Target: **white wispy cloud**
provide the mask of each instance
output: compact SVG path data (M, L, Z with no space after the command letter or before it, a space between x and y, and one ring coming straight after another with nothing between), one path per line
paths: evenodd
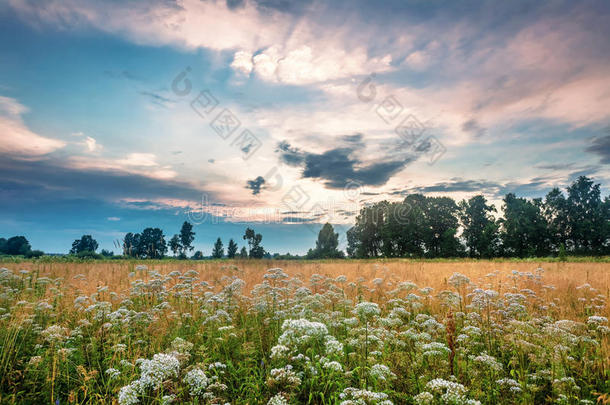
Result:
M22 115L27 112L27 108L11 97L0 96L0 153L26 157L30 158L43 156L64 147L66 143L60 140L42 136L30 130L27 125L23 122Z

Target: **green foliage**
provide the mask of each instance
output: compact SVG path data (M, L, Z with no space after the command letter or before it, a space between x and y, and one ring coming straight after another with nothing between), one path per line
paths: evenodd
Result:
M0 241L0 248L3 248L2 253L9 255L25 255L31 250L31 246L28 240L23 236L14 236L6 240L5 238L4 242Z
M192 242L194 241L195 233L192 229L193 229L193 225L186 221L182 225L180 232L180 241L181 253L184 255L189 251L193 250Z
M218 259L222 258L224 255L224 251L223 244L220 238L217 238L217 240L214 245L212 253L212 257Z
M488 203L484 196L478 195L457 204L449 197L427 197L419 194L409 195L400 203L384 201L362 208L353 227L347 231L348 256L355 258L394 257L436 258L445 257L459 257L466 253L472 258L517 257L542 257L558 254L560 246L564 246L565 254L576 255L610 255L610 196L601 200L600 185L581 175L567 190L567 199L559 189L553 189L544 199L525 199L510 193L504 197L500 219L496 219L496 208ZM457 233L461 227L461 236Z
M72 245L70 252L70 254L77 254L83 252L95 252L99 246L97 240L93 239L91 235L84 235L79 239L75 240Z
M163 232L160 228L147 228L140 234L127 233L123 241L123 255L140 258L156 259L164 257L168 249Z
M484 196L479 195L466 200L461 201L459 205L460 209L460 222L463 228L462 238L463 238L470 257L478 257L489 258L498 255L500 242L498 233L499 225L496 224L493 215L496 211L495 207L488 205Z
M320 229L318 236L315 249L310 249L306 257L308 259L322 259L343 258L344 256L343 252L337 249L339 236L337 232L336 234L331 224L327 223Z
M29 250L25 255L26 258L39 258L43 256L44 254L44 252L40 250Z
M2 403L154 404L167 402L191 404L377 404L580 404L595 403L610 387L606 372L610 336L604 302L588 284L563 292L561 301L540 268L533 273L496 273L486 279L485 291L457 272L446 280L446 290L437 293L422 285L399 281L391 274L392 286L373 280L348 281L345 277L330 278L316 273L306 280L274 268L260 275L259 284L247 288L239 267L223 267L223 277L206 280L193 270L163 274L140 263L114 287L101 285L91 294L80 293L93 273L67 277L43 277L37 272L0 270L0 398ZM497 294L509 284L524 294ZM594 298L597 308L576 304Z
M204 256L202 252L198 250L194 254L191 258L193 260L203 260L204 258Z
M248 227L243 235L243 239L246 240L249 246L249 250L248 254L250 258L260 259L264 257L265 251L263 247L261 246L262 236L261 234L257 233L252 229Z
M237 253L238 247L234 240L232 239L230 239L228 246L227 253L227 257L231 259L235 257Z

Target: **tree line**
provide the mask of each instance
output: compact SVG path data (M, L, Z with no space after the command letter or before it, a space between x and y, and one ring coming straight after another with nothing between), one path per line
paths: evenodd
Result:
M347 231L347 252L350 257L359 258L382 257L424 257L435 258L468 256L474 258L549 256L554 255L610 255L610 196L601 199L600 185L582 175L568 187L565 194L558 187L552 190L543 198L526 199L509 192L502 201L502 215L481 195L457 202L449 197L429 197L419 194L408 195L402 202L382 201L361 209L354 226Z
M565 193L556 187L543 198L526 199L509 192L503 199L501 213L481 194L458 202L449 197L429 197L419 194L408 195L400 202L383 201L361 208L354 225L347 232L347 255L352 258L396 257L435 258L469 257L474 258L517 257L584 255L610 255L610 196L601 197L600 184L595 184L591 178L581 176L568 187ZM82 258L127 257L142 259L162 259L170 249L176 259L205 259L203 252L197 251L192 254L195 235L192 224L185 220L179 232L167 240L163 230L151 226L138 233L128 232L122 240L114 243L122 252L122 256L115 256L114 252L103 249L98 255L98 242L89 234L73 241L69 254ZM248 227L243 234L244 245L240 251L236 241L230 238L225 255L224 243L218 237L211 252L211 258L292 259L338 259L346 256L339 248L339 236L329 222L320 229L315 247L309 250L305 256L271 254L262 247L263 236ZM0 237L0 255L38 257L44 254L41 250L33 250L25 236L14 236L7 239Z
M123 239L122 246L124 256L146 259L159 259L165 257L169 247L175 258L188 259L188 253L194 250L193 244L195 237L192 224L185 220L179 233L174 235L167 244L163 231L159 228L146 228L140 233L127 233ZM271 255L262 246L262 235L247 227L243 237L249 247L243 246L238 254L238 244L231 238L228 244L226 258L271 258ZM211 254L211 258L221 258L225 257L224 245L220 237L216 240ZM190 258L197 260L206 258L201 251L196 251Z

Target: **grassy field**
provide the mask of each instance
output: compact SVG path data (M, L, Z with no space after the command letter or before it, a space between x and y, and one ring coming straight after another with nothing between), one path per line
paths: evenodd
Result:
M0 403L95 403L298 404L465 404L488 403L514 404L549 403L582 404L610 401L610 333L606 301L610 287L610 262L483 261L251 261L169 261L147 262L111 261L73 263L43 262L0 263Z

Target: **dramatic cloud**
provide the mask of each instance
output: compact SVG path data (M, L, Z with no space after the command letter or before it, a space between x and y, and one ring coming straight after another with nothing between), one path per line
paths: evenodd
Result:
M604 164L610 164L610 135L605 135L607 136L598 137L593 140L590 146L586 148L586 151L599 155L601 158L600 162Z
M3 191L1 199L8 202L12 201L17 202L24 199L29 200L51 200L84 199L111 201L118 201L127 199L156 200L161 199L190 201L194 204L200 200L204 191L188 183L172 180L159 179L127 172L97 170L93 168L72 168L63 166L59 163L51 160L31 161L25 161L13 159L0 159L0 187Z
M365 186L380 186L386 184L391 177L399 172L407 165L417 159L417 154L410 152L401 156L390 154L386 157L382 157L380 161L364 162L358 155L365 150L366 146L362 140L362 134L341 137L344 146L336 148L320 153L307 152L291 146L288 142L284 141L279 144L277 150L280 160L290 166L302 167L302 178L321 179L325 187L337 189L346 187L350 184L355 183Z
M2 96L0 96L0 154L4 154L15 155L25 157L36 157L48 154L65 146L65 142L41 136L31 131L24 123L21 117L27 110L26 108L14 99Z
M246 188L252 190L252 194L255 195L259 194L265 182L265 180L262 176L258 176L256 179L252 180L248 180L247 183Z

